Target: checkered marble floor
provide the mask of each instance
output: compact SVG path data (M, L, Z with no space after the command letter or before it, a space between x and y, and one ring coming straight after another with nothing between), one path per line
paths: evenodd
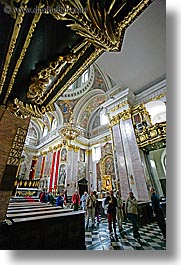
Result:
M117 231L118 238L110 239L107 221L106 219L102 219L100 225L95 225L95 229L90 226L88 229L85 229L85 236L86 250L166 250L166 242L162 240L162 235L160 232L159 228L156 223L153 223L142 226L139 226L139 230L141 239L141 245L134 238L132 234L132 224L128 222L123 224L124 232L120 234L118 228Z

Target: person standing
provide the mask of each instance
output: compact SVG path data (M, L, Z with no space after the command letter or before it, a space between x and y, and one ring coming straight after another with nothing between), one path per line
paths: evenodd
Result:
M104 211L104 215L107 216L107 212L108 204L106 205L105 203L106 199L109 195L109 191L107 191L105 195L105 198L103 198L102 205L102 207Z
M152 208L153 212L153 216L156 218L157 222L162 234L163 234L163 239L166 240L166 224L164 216L163 210L160 203L160 199L158 195L155 193L155 189L152 187L150 188L151 196Z
M99 218L100 210L98 198L97 191L93 191L94 195L96 199L95 208L95 217L97 221L97 225L99 225L100 221L100 216Z
M122 225L124 217L123 208L123 201L121 197L120 191L118 190L116 191L117 205L117 210L116 208L117 212L117 218L119 230L120 234L123 230L123 226Z
M80 203L80 193L79 195L78 190L76 190L74 194L72 196L72 201L74 209L74 211L78 211L78 210Z
M53 205L54 206L56 200L55 199L52 193L53 192L49 192L49 204Z
M84 191L84 193L81 197L80 202L81 200L81 206L84 211L86 211L86 201L88 197L87 191Z
M60 193L56 200L56 206L59 206L63 208L64 203L63 192L60 192Z
M108 205L107 209L108 223L108 227L111 238L113 235L112 231L112 227L113 225L113 229L114 231L115 237L118 237L116 233L116 215L117 201L116 196L115 198L114 193L112 189L110 192L110 195L108 195L105 201L105 205L109 204Z
M140 236L138 226L138 203L135 197L134 196L133 192L129 192L129 195L126 201L125 210L127 217L132 223L133 227L133 234L134 238L138 240L139 244L140 242Z
M63 191L64 197L63 195L64 199L64 205L67 206L68 200L67 190L66 189Z
M92 228L94 228L95 220L95 212L96 198L93 192L94 191L91 191L89 196L88 197L86 201L87 213L87 217L86 228L88 228L89 222L89 217L91 218L92 222Z
M45 202L45 189L43 189L39 196L40 202L43 203Z

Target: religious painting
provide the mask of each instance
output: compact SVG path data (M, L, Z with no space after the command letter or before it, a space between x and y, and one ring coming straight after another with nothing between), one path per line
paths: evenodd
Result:
M86 169L85 162L78 161L78 179L83 178L87 177L86 176Z
M80 123L81 127L86 128L90 117L93 111L101 104L105 101L106 97L101 95L97 97L92 99L92 100L87 103L86 107L83 112L82 112L80 121L81 121Z
M108 175L114 175L114 164L113 157L107 157L105 160L105 174Z
M110 143L106 143L105 145L101 147L101 156L104 157L108 155L112 154L112 144Z
M64 118L64 122L69 122L70 117L76 103L76 99L75 101L65 100L63 101L61 100L57 102L57 103L61 110Z
M110 191L112 188L112 180L110 175L104 175L100 178L102 178L102 190L106 191Z
M67 149L65 148L64 147L61 151L61 158L60 156L61 161L67 161Z
M41 169L42 163L43 154L42 156L41 154L38 158L37 166L36 167L35 178L40 178Z
M136 124L141 123L141 118L140 113L136 113L137 114L134 114L133 118L134 120L135 125Z
M142 119L140 113L136 113L135 115L134 113L133 120L133 121L137 130L140 132L142 131L143 127L142 123Z
M51 151L52 152L48 152L46 156L45 161L44 174L43 172L44 177L50 177L52 168L52 162L53 156L53 152Z
M85 162L85 149L80 149L80 160L81 162Z
M65 185L66 173L66 165L65 164L61 164L59 168L59 172L58 185Z

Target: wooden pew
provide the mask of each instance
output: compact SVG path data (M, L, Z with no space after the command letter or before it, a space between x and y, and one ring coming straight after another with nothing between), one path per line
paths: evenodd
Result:
M72 209L68 209L54 206L44 205L32 202L26 204L18 202L19 203L10 203L8 208L6 224L4 224L4 231L3 229L3 225L0 229L3 235L7 235L5 236L2 242L0 236L0 249L17 250L51 250L55 249L60 250L81 250L85 249L85 236L84 211L73 211Z
M71 212L74 210L70 209L63 209L58 207L54 207L54 209L47 209L36 211L30 211L22 212L18 211L20 212L7 213L7 218L11 220L15 220L15 218L31 217L34 216L43 215L41 216L46 215L51 215L55 213L62 213Z

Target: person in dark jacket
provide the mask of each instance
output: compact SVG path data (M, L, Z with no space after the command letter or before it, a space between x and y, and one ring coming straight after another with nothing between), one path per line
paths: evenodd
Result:
M61 206L63 208L64 201L63 192L60 192L60 193L56 200L56 206Z
M163 210L160 203L160 199L158 195L155 193L155 189L152 187L150 188L151 196L152 208L153 212L153 216L156 218L157 222L162 234L163 234L163 239L166 240L166 224L164 216Z
M109 195L106 197L105 204L106 205L108 204L107 212L108 220L108 227L110 235L111 236L113 236L112 230L112 226L113 224L113 228L115 236L116 237L118 237L116 233L116 215L117 201L116 196L115 198L113 190L111 190Z
M43 189L39 196L40 200L40 202L45 203L45 189Z

